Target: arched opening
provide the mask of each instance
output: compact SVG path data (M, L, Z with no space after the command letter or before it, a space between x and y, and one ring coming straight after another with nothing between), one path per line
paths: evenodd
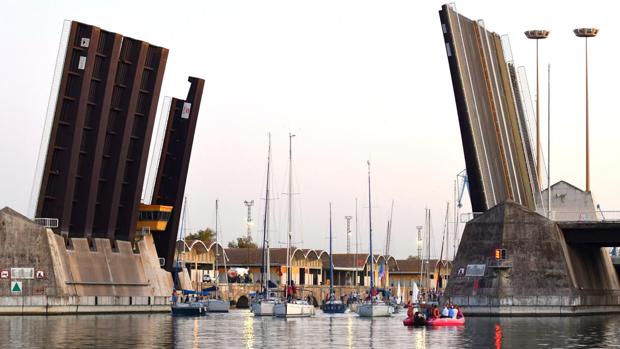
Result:
M243 295L239 297L236 303L236 308L241 309L245 309L249 308L249 302L248 298L244 295Z

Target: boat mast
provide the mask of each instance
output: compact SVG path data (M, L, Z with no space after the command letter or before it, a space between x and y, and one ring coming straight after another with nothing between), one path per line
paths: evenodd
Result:
M371 187L370 166L370 162L371 161L367 160L368 170L368 183L369 215L369 243L370 265L370 271L371 277L370 281L371 303L374 303L374 299L372 296L372 291L374 288L374 278L373 263L374 255L373 257L372 236L372 226L371 203Z
M329 221L330 243L329 247L330 263L330 300L333 300L333 294L334 296L333 289L333 265L332 244L332 205L330 201L329 206L329 214L330 212Z
M217 240L218 242L218 199L216 199L215 202L215 209L216 213L215 220L215 249L216 249L214 265L214 273L216 289L215 290L215 294L216 300L218 296L219 276L219 271L217 267L218 247Z
M290 250L291 246L292 230L292 138L296 136L290 133L289 134L289 173L288 196L288 227L287 250L287 264L286 268L287 274L287 283L285 286L285 298L288 298L288 286L292 285L291 281L292 275L290 268L291 268L291 257Z
M359 235L358 232L358 198L355 198L355 250L354 263L355 271L354 286L356 286L359 284L358 279L359 275L359 271L357 270L358 266L358 258L359 250L358 245L359 247L358 240Z
M436 289L439 289L440 283L443 287L443 282L441 282L441 268L443 264L443 259L444 243L446 243L446 261L448 258L448 248L449 242L448 229L449 201L446 204L446 212L444 226L444 230L442 236L442 241L440 253L438 261L436 265L437 274Z
M269 197L270 175L271 147L271 135L269 132L268 137L268 155L266 183L265 206L264 219L263 226L264 230L263 243L263 280L265 296L269 295L268 294L268 285L270 270L269 240L268 229L268 221Z

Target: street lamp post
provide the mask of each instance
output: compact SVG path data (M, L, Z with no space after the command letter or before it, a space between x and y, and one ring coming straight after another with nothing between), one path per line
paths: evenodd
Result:
M599 30L595 28L578 28L574 29L574 33L577 37L581 37L585 38L585 94L586 116L586 183L586 192L590 192L590 183L589 148L589 97L588 74L588 38L592 38L596 36Z
M536 40L536 169L539 186L539 188L542 187L541 166L542 161L541 158L541 152L542 152L540 140L540 115L539 80L539 39L545 39L549 36L549 31L537 29L538 30L529 30L524 33L528 39Z

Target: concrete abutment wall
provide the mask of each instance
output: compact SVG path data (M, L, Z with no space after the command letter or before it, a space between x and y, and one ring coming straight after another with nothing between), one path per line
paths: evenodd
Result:
M493 208L467 224L453 266L453 271L443 299L462 306L468 314L475 315L525 316L532 315L569 315L614 312L620 312L620 290L618 278L606 249L579 245L575 246L567 245L562 232L556 223L509 200ZM467 273L468 267L474 264L485 265L484 275L475 276ZM506 249L507 260L495 260L494 251L498 248Z
M71 240L72 249L67 249L64 238L42 227L9 208L0 210L0 247L3 252L0 256L0 269L7 272L6 277L0 279L0 313L13 314L93 313L102 312L140 312L169 311L170 296L172 292L172 276L160 267L152 236L146 235L137 243L139 252L134 253L131 243L127 241L117 241L117 250L113 250L109 239L94 239L94 245L92 250L85 238L75 238ZM11 274L15 268L25 268L37 274L42 271L44 277L16 275ZM10 289L17 283L21 286L19 292Z

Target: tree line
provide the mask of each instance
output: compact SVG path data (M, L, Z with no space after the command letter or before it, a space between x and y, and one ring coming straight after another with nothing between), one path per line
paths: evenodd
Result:
M215 241L215 234L214 230L210 228L206 228L190 234L185 237L185 242L189 244L191 242L198 240L202 241L206 245L208 246ZM232 241L228 242L228 248L257 248L257 244L253 240L251 236L241 236Z

